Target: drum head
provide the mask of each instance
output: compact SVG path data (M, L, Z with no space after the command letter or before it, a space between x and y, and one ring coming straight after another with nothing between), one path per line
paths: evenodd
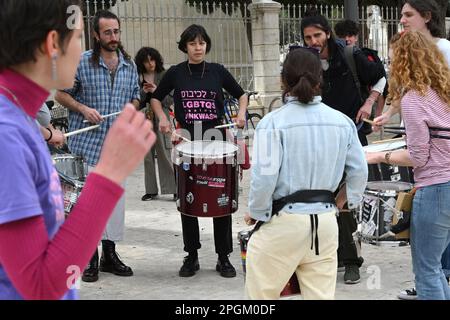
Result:
M414 186L410 183L403 182L399 181L370 181L372 182L367 182L367 188L368 190L379 191L386 191L390 190L399 192L411 190Z
M183 155L188 156L192 158L213 159L226 157L230 156L234 156L237 152L239 148L234 144L229 142L223 141L219 141L204 140L200 141L184 142L179 144L175 147L176 151Z
M403 139L398 141L394 141L383 143L379 143L373 144L366 146L362 147L365 152L378 152L396 150L401 149L406 147L406 143Z

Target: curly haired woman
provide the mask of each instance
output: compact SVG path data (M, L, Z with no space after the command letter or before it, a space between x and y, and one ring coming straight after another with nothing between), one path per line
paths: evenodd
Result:
M450 288L442 270L441 257L450 241L450 179L450 135L438 138L432 128L450 128L450 71L443 55L434 42L422 33L410 31L402 35L392 46L391 76L389 83L391 100L400 100L407 138L407 150L388 152L367 153L368 163L387 163L413 167L417 190L414 198L411 222L411 244L413 268L415 276L418 299L450 300Z

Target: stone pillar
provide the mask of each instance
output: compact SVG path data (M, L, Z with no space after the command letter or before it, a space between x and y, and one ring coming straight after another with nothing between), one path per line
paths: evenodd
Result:
M281 67L280 66L279 13L280 15L281 4L274 1L264 0L254 1L249 7L251 12L252 26L254 79L255 91L258 91L260 101L257 101L264 107L263 115L267 113L268 107L270 103L275 97L279 96L281 91L280 76Z

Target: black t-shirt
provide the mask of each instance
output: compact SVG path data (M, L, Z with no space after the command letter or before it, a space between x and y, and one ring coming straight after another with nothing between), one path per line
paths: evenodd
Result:
M190 64L186 61L171 67L166 73L151 97L161 101L174 89L173 98L176 118L182 127L191 131L195 123L202 122L202 126L203 132L208 129L222 123L224 112L224 103L223 88L235 98L239 98L245 93L241 87L229 72L224 66L216 63L209 63L205 62L198 64Z

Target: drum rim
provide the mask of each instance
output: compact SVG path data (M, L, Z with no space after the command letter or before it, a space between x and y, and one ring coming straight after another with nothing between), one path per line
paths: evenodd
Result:
M65 155L59 155L53 156L53 159L56 160L73 159L81 159L79 160L83 161L83 157L76 155L72 155L69 154Z
M194 141L186 142L182 142L179 144L175 146L175 148L176 152L180 154L180 156L187 156L191 158L215 159L217 159L226 157L235 156L240 148L235 144L231 142L227 141L209 140L196 140ZM217 154L213 155L197 154L193 154L193 153L180 150L181 147L186 146L189 144L193 144L194 143L218 143L228 145L230 145L234 150L227 153Z
M363 150L366 152L377 152L390 151L402 149L406 148L406 143L403 139L403 141L394 141L383 143L372 144L365 146L363 146ZM389 148L382 148L380 147L387 146L391 146L389 145L393 146ZM371 146L372 148L379 147L382 149L376 148L376 150L371 150ZM401 144L401 146L398 146L396 145Z
M366 190L375 192L388 191L395 191L402 192L407 191L413 189L414 185L412 183L401 181L388 181L379 180L375 181L368 181L366 185ZM392 185L396 184L399 185L408 186L408 188L406 189L392 188L394 189L385 188L381 188L373 189L375 188L370 188L370 185L372 185L376 183L383 183L387 185Z

